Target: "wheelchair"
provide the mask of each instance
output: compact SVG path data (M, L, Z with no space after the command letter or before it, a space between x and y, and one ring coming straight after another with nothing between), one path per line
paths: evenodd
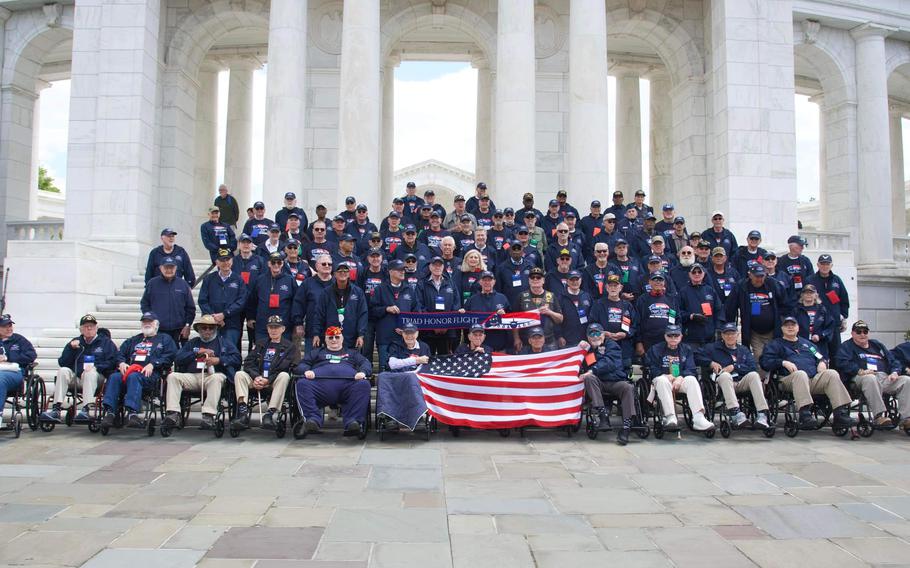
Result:
M281 404L274 415L275 429L275 436L280 439L284 438L287 432L289 424L294 424L296 411L296 401L291 399L294 381L293 375L289 381ZM225 392L230 392L231 396L227 401L227 410L230 437L237 438L243 429L234 426L231 422L237 414L238 406L232 378L228 378L222 388L222 405L225 401ZM258 391L250 389L248 398L246 402L251 418L255 410L259 413L261 419L263 412L268 410L269 398L271 387ZM216 426L218 420L216 415Z
M64 397L69 406L64 409L63 422L67 427L73 426L79 407L84 405L84 401L81 392L82 388L74 385L67 389ZM99 375L100 379L99 384L94 394L94 402L91 409L92 416L96 415L100 421L99 409L101 408L104 386L107 379L104 375ZM41 412L38 413L39 418L38 421L40 430L44 432L52 432L56 427L58 423L39 420ZM50 407L46 402L43 407ZM90 419L89 425L91 429L92 423ZM55 403L57 394L55 392Z
M667 432L663 425L663 409L659 398L655 392L654 401L642 404L642 408L646 413L647 419L651 420L654 437L661 440ZM704 379L703 369L696 377L699 383L705 409L705 418L709 421L713 422L714 407L716 403L716 385L712 382L709 386ZM675 403L681 407L684 420L688 428L692 431L693 423L693 413L688 403L687 396L683 393L674 393ZM646 399L651 390L653 380L647 367L642 365L641 369L642 375L640 381L644 381L646 386L643 391ZM708 439L714 438L717 431L716 427L699 433Z
M298 380L307 380L301 375L292 375L292 378L288 385L289 393L287 393L286 400L292 397L292 402L291 406L293 414L292 423L292 432L295 440L301 440L306 438L309 434L306 430L306 420L300 411L299 405L296 394L296 385ZM372 400L369 400L367 406L365 415L360 422L360 429L356 436L358 440L365 440L368 432L372 426L373 414L371 410ZM327 409L331 407L328 405L323 408L323 423L325 423L325 416ZM368 376L365 380L371 380Z
M217 404L214 420L215 427L213 431L215 438L222 438L228 423L233 419L235 406L232 402L236 400L232 382L226 379L222 386L220 399ZM175 426L166 425L163 419L159 429L159 434L164 438L170 437L174 429L181 430L187 423L190 416L191 410L194 405L202 405L204 389L199 393L185 391L181 392L180 408L180 422ZM162 381L164 385L162 400L166 400L166 381Z
M861 437L871 437L877 429L885 431L897 429L901 418L897 400L892 394L882 393L883 402L885 403L885 415L891 419L892 424L889 426L875 426L874 421L875 417L867 400L860 387L851 379L847 384L848 390L851 396L856 402L856 410L858 417L858 423L857 427ZM906 432L910 436L910 430Z
M639 439L647 439L652 433L642 404L647 398L649 386L642 376L637 377L630 371L629 376L636 391L635 402L636 413L630 429ZM586 400L583 411L586 435L590 440L595 440L601 431L596 426L596 417L590 403ZM618 400L603 394L605 405L611 415L614 404L619 409L618 416L622 418L621 405ZM602 432L612 431L614 427L610 426Z
M833 434L839 437L845 437L849 432L851 439L870 437L873 431L872 424L863 413L859 413L857 425L853 428L837 427L833 426L833 409L827 396L821 394L812 396L813 402L811 410L817 424L817 430L830 426ZM785 422L784 431L787 437L795 438L802 429L799 423L799 413L793 393L787 391L779 385L779 380L781 375L779 371L769 372L769 383L773 382L778 394L777 403L772 409L772 420L776 423L778 412L783 413ZM850 413L855 411L854 404L850 404Z
M378 402L379 382L379 375L375 375L374 384L376 391L376 401L374 404L374 409L372 419L375 424L376 431L379 437L380 441L384 441L387 432L397 432L401 429L390 429L387 424L391 419L382 417ZM438 423L437 419L429 414L429 412L425 412L418 423L418 427L422 421L423 425L422 433L423 431L426 441L430 440L432 435L438 431ZM414 433L419 432L416 427Z
M734 430L761 430L765 438L773 438L776 432L776 423L779 397L778 388L775 382L769 379L764 384L764 393L768 406L768 420L769 426L766 430L756 426L755 421L759 415L754 400L750 392L737 393L737 398L740 410L745 414L750 424L746 427L735 427L730 420L726 407L722 391L717 383L715 374L707 367L703 372L703 380L706 385L715 384L714 402L711 407L709 420L714 421L714 416L719 416L719 432L724 439L729 438Z
M23 418L33 432L38 426L37 419L41 411L42 405L46 403L46 397L42 393L46 394L43 381L34 371L37 367L37 363L32 363L28 366L23 382L17 390L8 392L5 405L9 406L11 415L9 425L3 428L13 433L14 438L19 439L23 428Z
M155 434L156 426L159 419L163 419L164 413L164 379L171 370L164 369L153 387L142 389L141 400L141 408L137 410L143 416L144 430L149 438ZM96 400L92 418L88 425L90 432L99 432L104 436L109 436L111 428L121 429L125 427L127 416L123 401L125 389L120 398L118 408L115 412L113 425L109 427L101 424L103 413L103 392L109 381L105 380L104 385L99 388L99 395Z

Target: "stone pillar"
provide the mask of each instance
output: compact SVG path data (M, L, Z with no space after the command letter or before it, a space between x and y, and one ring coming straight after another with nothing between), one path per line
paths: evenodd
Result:
M760 230L768 247L784 247L787 237L797 231L796 206L797 199L796 180L793 33L793 0L764 0L760 2L744 2L740 0L713 0L710 5L710 49L712 53L709 71L712 84L707 90L712 94L714 198L710 206L724 211L730 221L729 228L735 235L743 235L753 229Z
M616 182L616 189L623 191L627 198L631 201L630 195L642 187L641 110L640 105L640 79L638 73L620 68L616 75L616 166L615 170Z
M308 0L272 0L270 6L268 63L264 149L263 198L270 213L282 206L284 193L291 190L298 195L300 205L309 210L309 200L304 189L305 155L307 22Z
M400 62L400 57L391 55L382 71L382 83L383 87L382 100L381 141L381 186L379 210L370 212L373 216L382 215L390 209L392 200L400 189L394 187L394 79L395 69Z
M2 112L0 134L0 191L3 195L1 208L2 219L12 221L28 220L30 215L30 202L32 182L36 183L35 176L31 171L35 156L33 151L35 131L32 127L33 115L37 106L37 94L31 90L26 90L14 85L4 85L0 93ZM5 238L5 227L2 234Z
M574 0L570 5L569 46L569 133L568 138L569 180L568 187L575 202L579 207L586 206L593 199L603 200L609 188L608 98L607 93L607 33L606 8L604 0Z
M708 100L705 95L706 87L703 77L691 78L682 80L669 91L672 108L672 125L670 130L671 146L671 160L672 197L676 205L685 204L685 218L689 227L695 227L697 231L708 225L708 217L714 205L714 186L707 167L711 147L708 132ZM709 201L712 207L708 207Z
M224 176L224 182L236 198L242 211L252 205L251 189L252 145L252 122L253 102L252 98L253 78L253 71L259 67L258 62L244 58L229 61L229 86L227 110ZM284 200L265 204L269 213L281 207Z
M36 89L36 96L33 107L31 128L32 132L30 175L28 189L28 219L33 220L38 220L38 187L39 177L38 173L40 164L39 146L40 138L40 95L43 90L51 86L48 82L38 79Z
M499 0L497 20L497 46L495 127L496 131L496 194L503 198L516 199L524 193L535 191L536 153L535 111L536 65L534 30L534 3L527 0Z
M372 213L382 210L379 203L380 185L381 104L380 57L380 3L375 1L344 2L343 12L341 64L340 69L339 134L337 203L328 205L330 210L340 210L345 196L356 195L359 202L365 202Z
M818 225L815 229L824 230L828 229L830 224L828 206L829 208L829 201L827 193L827 154L826 131L824 109L824 95L820 93L809 98L809 102L817 105L819 110L819 191L817 203L818 203Z
M197 75L198 83L196 106L194 144L194 180L192 218L202 223L207 215L207 210L212 204L216 194L217 180L216 168L217 161L218 75L221 68L211 60L205 60Z
M885 55L885 37L895 30L872 24L866 24L851 30L856 49L857 116L858 136L858 183L860 244L858 266L871 268L893 266L891 191L884 191L882 187L883 175L890 175L891 169L886 60Z
M656 208L666 202L673 202L675 198L671 181L671 171L672 159L671 138L673 125L672 108L670 95L671 85L669 77L666 70L656 70L649 74L648 78L650 83L650 181L649 185L650 203Z
M482 58L477 58L472 61L472 66L477 69L477 85L475 151L475 177L477 181L483 181L487 183L488 187L492 188L492 87L492 77L488 59Z
M907 232L906 215L906 198L904 156L902 134L903 107L896 105L890 105L890 149L891 171L892 207L892 229L894 236L906 236Z

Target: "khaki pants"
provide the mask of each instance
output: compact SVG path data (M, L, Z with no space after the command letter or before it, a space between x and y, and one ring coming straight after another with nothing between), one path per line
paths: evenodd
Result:
M206 376L202 373L184 373L172 372L167 377L166 408L167 412L181 412L180 398L184 389L200 393L204 390L202 409L203 414L215 415L220 398L223 383L226 377L223 373L214 373Z
M910 377L902 375L897 377L895 381L890 381L885 373L878 372L870 375L856 376L852 379L853 383L861 389L873 415L876 416L884 412L886 408L882 395L887 394L895 395L898 402L899 409L902 419L910 417L910 386L907 386L910 381Z
M797 407L801 409L813 403L812 394L823 394L827 396L833 409L849 404L852 400L847 390L841 381L836 371L828 369L817 374L810 380L806 372L799 370L780 379L780 383L786 391L793 392Z
M764 334L752 331L750 338L750 348L756 362L758 362L763 352L765 346L773 340L773 332L771 332ZM767 371L759 367L758 372L763 381L769 377Z
M669 375L660 375L653 380L653 387L659 399L665 416L667 416L675 414L675 403L674 392L684 393L687 398L689 406L692 411L693 415L704 411L704 406L701 389L698 380L693 376L677 377L673 377Z
M284 399L286 389L290 379L290 375L286 372L280 372L270 385L271 393L268 409L278 409ZM253 379L250 375L243 371L238 371L235 375L235 384L236 396L238 401L243 400L249 403L249 389Z
M98 381L99 374L96 369L84 370L81 377L77 377L71 369L65 367L59 369L56 374L53 402L68 408L66 393L70 387L74 386L77 388L81 386L83 404L87 405L94 402Z
M748 373L735 383L730 373L724 372L720 373L717 377L717 383L722 391L727 409L731 409L739 407L739 403L735 393L751 392L751 394L757 411L768 411L768 404L764 395L762 379L758 373L754 371Z

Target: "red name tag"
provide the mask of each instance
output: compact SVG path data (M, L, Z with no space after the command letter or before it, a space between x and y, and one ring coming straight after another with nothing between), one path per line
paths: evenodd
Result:
M711 316L713 313L713 311L711 303L707 302L701 304L702 311L704 316Z
M840 300L839 296L836 291L832 290L826 293L826 295L829 300L832 304L837 304L841 301Z
M269 308L278 308L280 303L280 299L278 294L270 294L269 297Z
M246 271L242 272L241 273L241 277L245 284L249 284L250 274L250 272Z
M596 363L596 357L594 353L587 353L585 357L585 363L590 366Z

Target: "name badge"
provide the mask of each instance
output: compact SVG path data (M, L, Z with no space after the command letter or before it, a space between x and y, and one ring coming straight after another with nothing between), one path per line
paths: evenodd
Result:
M630 325L631 321L630 318L626 317L622 317L621 324L620 329L621 327L621 330L627 333L630 331Z
M877 372L878 368L876 362L875 362L871 360L867 360L866 365L866 369L869 370Z
M751 315L756 316L760 315L761 311L761 304L757 302L753 302L752 304L751 302Z
M586 314L586 312L584 308L578 308L579 323L584 324L588 323L588 318Z
M520 273L515 273L512 277L512 286L515 287L521 287L522 284L521 275Z
M95 368L94 360L95 362L95 357L91 355L86 355L83 360L83 366L84 370L91 370Z
M267 360L263 362L263 370L262 374L263 378L268 378L271 361Z
M798 276L794 276L794 288L798 290L802 288L803 287L802 278L801 276L797 275Z
M671 309L668 312L668 323L671 324L675 324L676 320L676 311Z
M435 300L435 309L439 311L444 311L445 309L445 305L444 298L441 296L437 296Z
M197 357L196 360L196 370L201 372L205 370L205 365L206 357L202 356L203 357Z
M148 350L144 349L139 349L135 351L134 362L146 362L148 354Z
M219 239L219 244L222 245L227 245L227 241L226 237L222 236L220 236Z
M338 307L337 312L339 323L341 325L343 325L345 314L345 308L339 308Z

